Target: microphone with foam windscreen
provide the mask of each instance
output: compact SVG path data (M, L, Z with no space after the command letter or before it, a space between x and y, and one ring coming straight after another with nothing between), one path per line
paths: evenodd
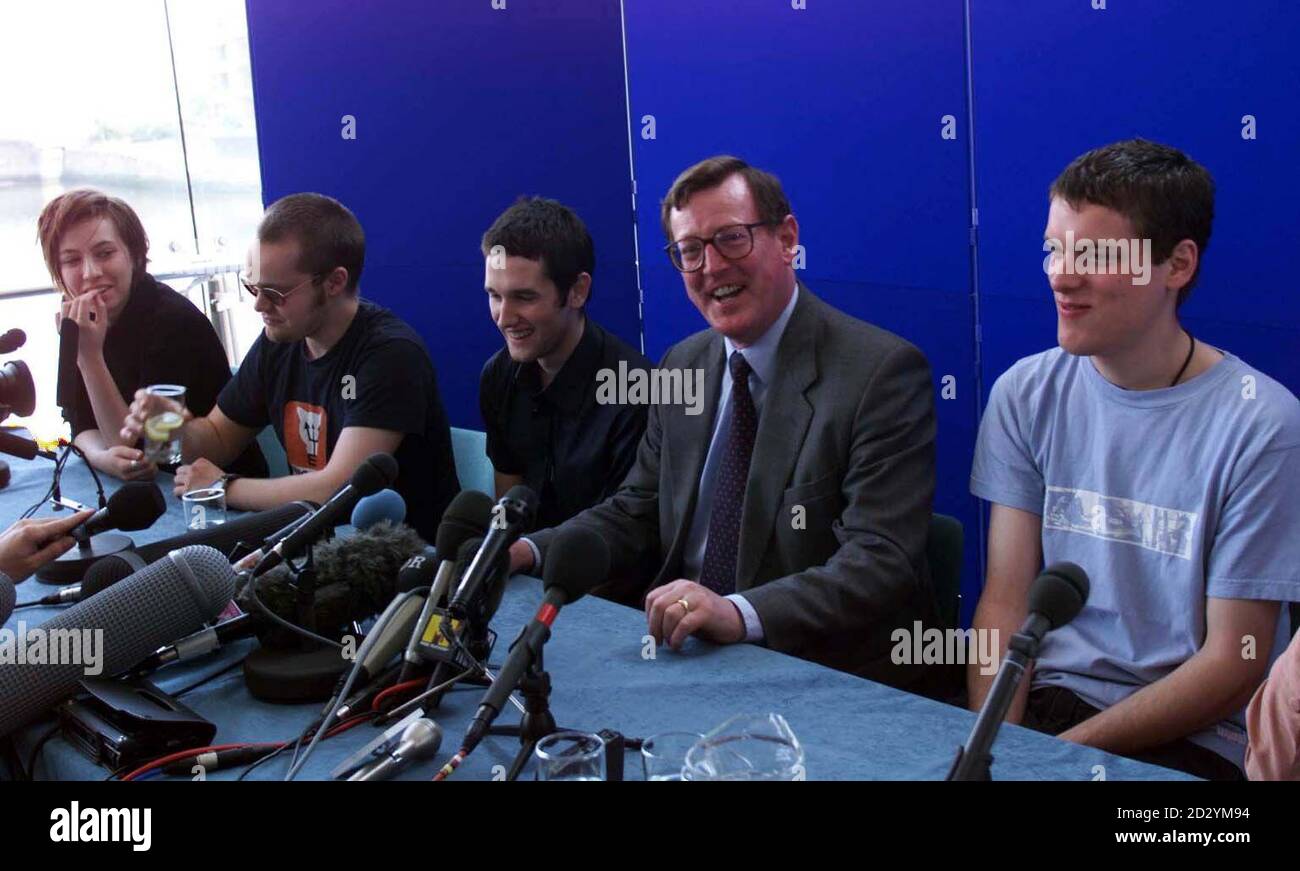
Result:
M300 526L279 542L266 554L253 571L253 577L261 576L285 561L295 559L349 515L359 500L391 485L397 479L398 469L395 459L387 453L376 453L367 458L353 474L349 482L342 487L317 511Z
M542 648L550 636L552 625L562 607L579 599L607 579L611 558L607 543L597 533L582 527L560 527L548 551L543 571L544 599L534 618L520 633L512 645L506 662L483 697L477 712L466 732L461 755L466 755L479 743L527 671L540 656Z
M69 533L80 543L85 543L95 536L112 530L135 531L149 528L166 510L166 504L161 491L155 483L138 481L125 483L110 496L106 505Z
M352 510L350 522L353 527L360 529L368 528L383 520L396 524L404 522L406 515L406 503L399 493L391 489L384 489L372 495L360 499Z
M13 583L8 577L0 574L0 624L3 624L13 612L16 602L16 592Z
M235 592L235 573L225 556L211 547L195 546L179 550L112 587L29 630L20 622L15 638L0 646L0 737L30 722L76 691L82 678L120 673L160 646L191 633L216 616Z
M413 555L424 551L428 545L409 527L382 522L367 530L318 545L314 553L317 582L312 611L316 631L328 634L343 632L352 623L379 614L394 597L399 566ZM256 635L264 646L289 647L298 641L293 632L278 626L258 612L250 611L171 643L141 661L137 670L146 673L164 665L203 655L235 640ZM281 566L256 580L258 598L275 615L293 623L298 617L297 591L287 566ZM236 598L236 603L246 608L250 604L246 587Z
M959 749L946 780L990 780L993 757L989 752L1023 677L1031 662L1037 657L1043 638L1047 632L1068 624L1082 609L1088 598L1090 585L1087 573L1075 563L1059 562L1046 568L1032 583L1028 598L1028 615L1019 631L1009 641L1006 654L965 745Z
M166 511L166 503L158 486L150 482L137 481L124 484L109 497L106 504L70 533L79 545L37 569L36 577L41 583L57 585L80 581L90 566L104 557L124 552L132 547L132 540L127 536L108 532L112 530L136 531L149 528Z

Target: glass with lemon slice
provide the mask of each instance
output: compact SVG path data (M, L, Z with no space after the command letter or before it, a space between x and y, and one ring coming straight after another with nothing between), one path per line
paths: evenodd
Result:
M160 384L147 387L147 392L170 400L177 405L148 418L145 423L144 431L145 439L145 455L148 460L160 466L180 464L182 457L182 442L181 429L184 422L182 412L185 406L186 388L181 385Z

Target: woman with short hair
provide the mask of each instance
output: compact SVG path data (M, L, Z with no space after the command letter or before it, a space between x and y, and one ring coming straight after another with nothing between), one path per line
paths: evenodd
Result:
M184 385L187 409L199 416L207 413L230 376L226 355L210 321L186 298L147 273L148 240L138 216L126 202L96 190L80 189L61 194L45 206L38 220L38 236L50 275L63 296L60 316L72 319L78 327L76 384L59 384L59 400L72 431L73 441L95 468L125 480L152 478L158 469L135 444L124 444L119 433L135 390L159 383ZM265 461L254 442L231 469L244 474L265 476Z

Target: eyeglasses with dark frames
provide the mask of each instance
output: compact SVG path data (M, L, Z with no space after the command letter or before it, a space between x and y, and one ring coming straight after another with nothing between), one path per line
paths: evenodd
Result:
M777 226L780 222L760 221L751 223L723 226L708 239L691 236L668 243L664 248L675 268L684 273L694 272L703 268L706 247L711 244L720 255L729 260L740 260L752 252L754 242L753 229L762 226Z

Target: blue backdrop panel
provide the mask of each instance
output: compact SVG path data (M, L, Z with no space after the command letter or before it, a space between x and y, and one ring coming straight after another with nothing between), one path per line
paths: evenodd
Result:
M576 210L591 230L598 256L590 310L593 317L635 346L641 342L634 257L621 26L618 0L510 0L505 10L494 10L488 0L376 0L362 6L343 0L318 0L308 9L297 3L247 0L264 197L267 202L294 191L318 191L338 198L358 215L368 238L362 293L396 311L425 336L453 425L482 429L476 394L481 366L503 341L489 316L478 241L493 219L521 193L553 196ZM345 114L355 117L356 140L342 138Z
M1183 321L1198 338L1229 350L1286 384L1294 392L1300 389L1300 300L1286 285L1285 258L1300 248L1300 228L1293 207L1300 198L1300 174L1295 168L1300 148L1300 119L1295 111L1300 85L1300 59L1292 44L1300 26L1300 5L1279 2L1221 3L1216 0L1189 0L1176 4L1111 2L1101 11L1085 0L978 0L972 6L977 202L979 210L979 291L985 390L1014 360L1056 345L1055 310L1043 268L1042 234L1046 223L1048 186L1070 160L1090 148L1137 135L1179 147L1207 167L1217 182L1216 218L1198 284L1182 310ZM1256 116L1258 139L1242 137L1244 115Z
M967 491L977 400L970 277L963 15L961 0L881 0L867 4L850 0L821 0L797 10L786 0L758 3L747 0L627 0L625 14L646 354L657 360L668 346L705 326L664 253L658 205L677 173L713 153L733 153L780 176L799 222L807 263L800 276L816 294L836 307L902 335L925 351L934 369L939 426L937 511L957 515L972 532L978 526L975 505ZM977 536L968 535L964 577L968 611L979 583ZM940 399L941 378L955 376L956 398ZM941 138L944 115L954 115L956 139Z

